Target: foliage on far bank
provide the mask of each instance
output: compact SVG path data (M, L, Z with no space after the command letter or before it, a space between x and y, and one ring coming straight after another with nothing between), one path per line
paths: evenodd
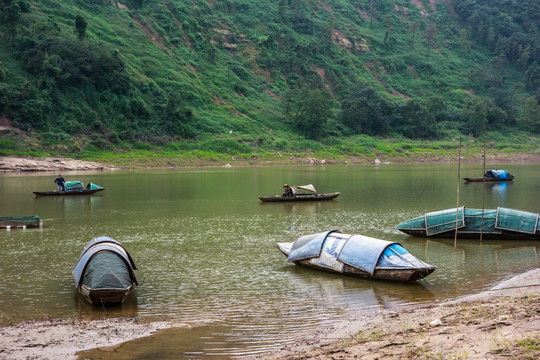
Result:
M130 151L139 147L160 151L175 147L177 152L207 151L232 155L272 151L303 152L323 147L346 155L358 151L353 139L367 136L431 140L445 139L460 133L480 138L483 131L540 133L540 35L535 15L540 11L538 1L468 0L441 1L369 0L262 1L232 0L213 2L194 0L188 4L178 0L128 0L123 2L46 0L0 0L0 119L26 132L38 143L53 151L80 154L87 152Z

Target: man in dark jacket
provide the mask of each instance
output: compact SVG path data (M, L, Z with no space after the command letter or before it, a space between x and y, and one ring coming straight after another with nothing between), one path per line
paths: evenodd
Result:
M65 180L61 175L57 175L59 176L54 180L58 187L58 191L65 191Z

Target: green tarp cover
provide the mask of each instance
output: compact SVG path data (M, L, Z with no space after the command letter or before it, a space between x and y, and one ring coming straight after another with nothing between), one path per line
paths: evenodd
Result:
M439 211L425 214L426 236L430 236L452 230L456 228L456 209L449 209L445 210ZM464 207L460 207L457 215L458 219L458 228L462 228L465 226L464 219Z
M497 216L497 210L493 209L487 210L482 211L481 209L471 209L465 208L465 227L460 229L460 232L468 232L477 233L481 232L486 233L501 233L501 231L495 228L495 224Z
M128 266L122 258L113 252L108 251L104 251L96 254L90 259L84 271L82 282L84 284L88 287L93 289L110 288L128 288L132 283Z
M83 183L80 181L68 181L65 183L66 189L66 191L71 191L80 190L85 188Z
M518 232L535 234L538 228L539 218L539 214L505 208L498 208L498 212L496 222L496 228L498 229L515 231Z

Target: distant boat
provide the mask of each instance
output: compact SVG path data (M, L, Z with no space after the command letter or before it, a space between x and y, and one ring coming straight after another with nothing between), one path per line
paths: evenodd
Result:
M93 239L85 245L81 253L78 261L72 272L76 286L79 291L88 302L92 304L106 304L113 303L122 304L133 289L133 283L138 284L134 272L137 269L133 260L128 252L120 243L113 239L105 236L101 236Z
M37 191L32 193L38 196L53 196L76 195L93 194L106 189L93 183L89 183L85 188L82 181L66 181L66 191Z
M456 208L427 213L399 224L395 228L403 232L412 236L423 237L455 237L456 219L458 231L457 236L460 238L479 238L482 232L482 239L509 239L540 240L540 233L539 214L517 210L499 207L496 209L472 209L461 207L456 212Z
M350 235L335 230L302 236L292 243L278 243L277 248L288 257L288 261L301 266L366 278L403 282L415 281L425 277L435 271L436 267L425 263L412 255L398 243L382 240L361 235Z
M266 202L272 202L305 201L315 201L330 200L334 199L340 195L340 192L326 193L321 194L317 193L313 185L309 184L310 185L295 186L291 186L292 192L292 196L277 195L271 196L264 196L258 197L261 201Z
M511 181L516 177L513 175L505 170L489 170L485 173L484 177L465 177L464 180L468 182L476 182L491 181L489 182L496 181Z
M37 227L42 227L44 221L38 216L20 216L16 217L0 217L0 228L15 228L30 227L28 228Z

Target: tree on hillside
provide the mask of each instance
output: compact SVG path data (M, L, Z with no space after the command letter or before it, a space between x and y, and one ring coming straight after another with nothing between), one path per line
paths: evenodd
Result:
M78 15L75 18L75 28L79 39L82 40L84 39L86 34L87 24L86 20L82 16Z
M525 74L526 78L526 86L533 92L540 88L540 67L537 62L534 62L527 70Z
M384 134L388 131L392 112L392 105L383 99L379 91L373 87L362 85L356 85L345 98L342 103L341 121L346 126L350 128L357 133L361 133L369 135L379 135Z
M533 97L529 97L525 102L522 108L522 112L520 117L519 117L518 121L524 129L537 133L540 133L540 106L537 100Z
M471 132L473 136L478 136L483 133L483 129L487 122L487 116L488 110L486 100L479 97L475 97L470 99L463 110L462 108L461 117L462 121L465 123L467 130Z
M292 121L299 130L308 138L315 139L323 135L328 120L332 117L333 101L331 95L328 90L324 89L314 88L306 85L296 91L289 93L285 98L285 112L288 119Z

